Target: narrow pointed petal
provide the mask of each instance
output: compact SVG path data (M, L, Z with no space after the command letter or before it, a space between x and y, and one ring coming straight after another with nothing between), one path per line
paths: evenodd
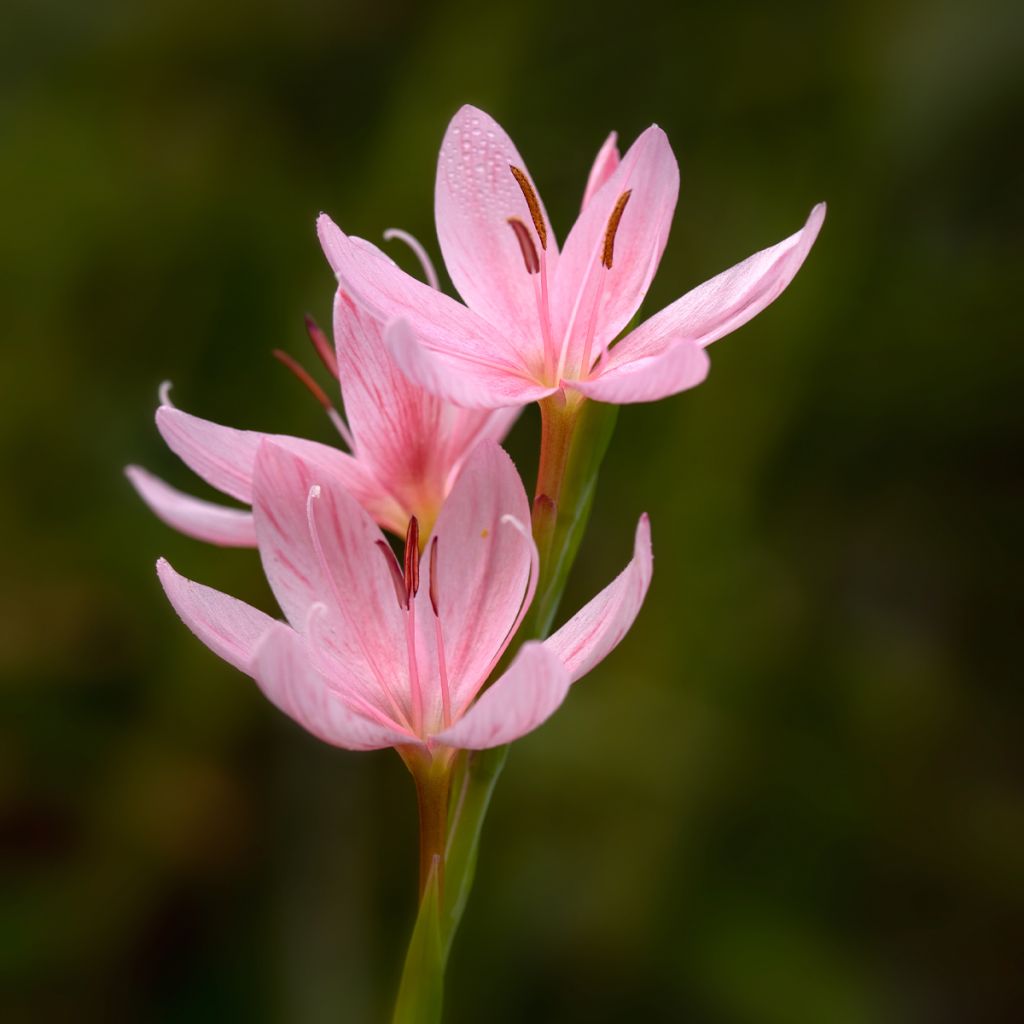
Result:
M557 337L571 336L569 366L578 360L600 274L605 276L597 321L595 354L621 331L636 312L650 284L667 241L679 189L678 165L664 131L652 125L635 141L611 175L583 209L566 242L556 274L553 301ZM607 231L613 212L626 192L631 193L614 233L612 269L602 266Z
M509 167L516 167L529 178L527 167L508 135L489 115L471 106L463 106L450 121L439 155L435 193L435 215L439 242L450 277L466 305L520 344L531 344L539 337L534 283L524 265L520 247L507 219L515 216L534 233L531 211ZM547 267L552 271L558 254L553 231L531 180L545 226Z
M544 645L529 641L521 649L509 668L453 726L433 738L440 743L461 749L485 749L505 744L517 739L541 725L564 702L570 683L569 674L561 659Z
M373 466L377 476L403 506L404 520L398 527L403 531L413 511L414 491L435 491L438 505L443 498L445 468L437 459L445 412L443 402L411 382L400 370L384 343L380 324L357 306L342 290L335 295L333 321L335 345L346 415L356 444L356 455L360 460Z
M176 572L164 558L157 562L158 576L167 596L175 610L186 626L208 647L221 658L245 673L251 674L251 664L258 642L277 623L273 618L235 598L187 579Z
M818 235L826 213L826 205L822 203L814 207L802 229L776 245L757 253L694 289L652 317L624 338L610 352L609 365L616 366L637 358L660 354L680 339L684 338L705 346L742 326L774 301L790 283L806 258Z
M400 319L389 324L385 330L385 340L396 362L407 377L426 390L455 404L472 409L494 409L513 406L520 407L552 394L557 388L541 384L527 374L494 365L452 348L444 350L424 344L410 321Z
M539 341L533 350L519 351L511 339L467 307L405 273L377 248L365 240L347 237L327 215L321 215L316 225L325 255L343 287L376 319L386 324L399 319L407 320L421 343L430 350L478 367L484 372L518 378L530 376L530 367L542 358Z
M681 340L659 354L613 365L610 361L606 369L600 367L595 375L584 381L566 380L565 386L576 390L595 400L615 404L625 404L655 401L673 395L702 383L709 371L710 361L704 349L699 345L686 340Z
M437 595L449 674L453 682L452 702L455 707L464 706L483 683L503 651L527 593L533 559L533 540L502 519L509 516L521 523L529 523L530 505L522 483L511 458L494 442L480 442L468 458L437 520L433 536L437 544L437 577L429 582Z
M352 710L345 702L343 696L312 666L305 638L283 623L275 623L258 644L252 664L252 674L260 688L272 703L313 735L330 744L352 750L370 750L419 741L410 734L387 728Z
M289 622L302 632L314 605L323 604L329 609L331 629L326 630L339 661L363 678L380 677L397 684L406 678L404 619L377 543L386 543L381 532L360 505L348 493L343 482L270 440L259 449L254 480L254 513L259 550L268 581ZM318 496L310 497L312 488L319 488Z
M598 152L589 174L581 207L581 212L616 170L620 162L620 156L617 144L617 133L613 131L609 135Z
M219 505L196 498L177 490L139 466L128 466L124 472L139 495L156 516L168 525L184 534L203 541L226 547L255 547L256 543L254 526L251 512Z
M319 466L337 478L344 480L347 488L374 516L384 522L394 518L394 503L371 472L349 455L333 447L301 438L231 428L208 421L168 406L161 406L156 413L157 427L169 447L199 476L212 486L230 496L247 503L252 502L252 483L256 454L261 442L267 439Z
M639 520L636 532L633 559L620 575L556 632L544 642L544 646L559 656L574 683L607 656L621 641L635 620L648 589L653 571L649 520L644 514Z

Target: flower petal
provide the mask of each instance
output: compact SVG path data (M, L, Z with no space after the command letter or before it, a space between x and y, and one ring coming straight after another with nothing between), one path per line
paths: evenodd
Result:
M707 377L710 362L706 352L697 344L685 340L681 340L660 354L614 365L611 361L598 367L594 376L584 381L564 380L565 386L579 391L593 399L613 404L624 404L655 401L698 385Z
M329 612L332 653L364 682L382 678L397 689L406 685L405 632L403 614L378 544L386 543L379 529L336 477L269 440L260 445L254 478L254 515L261 558L268 581L288 620L297 629L304 632L313 605L324 604Z
M528 642L522 647L509 668L454 725L434 737L437 742L461 749L485 749L511 742L541 725L563 702L570 684L568 672L559 657L540 643Z
M649 586L652 573L652 556L649 519L643 514L636 529L633 559L620 575L556 632L544 642L545 648L557 654L566 667L573 682L579 679L607 656L623 638L636 618Z
M128 466L125 470L126 475L139 495L157 517L176 530L200 540L227 547L254 547L256 543L252 512L219 505L196 498L177 490L139 466Z
M489 115L469 105L458 110L448 127L439 155L435 193L435 215L439 242L450 277L467 306L524 347L538 344L541 340L534 283L525 266L519 244L507 219L517 217L527 228L541 252L528 203L509 167L515 167L529 177L526 165L508 135ZM546 259L549 274L554 270L558 247L538 193L533 185L546 233Z
M697 287L649 319L615 345L609 353L611 366L616 366L637 358L660 354L682 337L705 346L740 327L775 300L790 283L807 256L821 228L826 212L826 204L820 203L813 208L803 228L783 241L754 255Z
M167 596L178 615L189 629L208 647L221 658L247 674L251 674L251 663L258 642L276 622L273 618L235 598L187 579L176 572L164 558L157 562L158 576Z
M650 284L667 241L678 194L679 168L664 131L652 125L634 142L615 170L583 209L568 238L560 258L553 291L553 317L557 338L570 338L566 366L575 367L580 363L594 303L600 301L591 359L622 330L635 313ZM625 192L631 193L620 213L611 253L613 266L608 270L602 262L610 222Z
M617 144L617 133L613 131L609 135L598 152L589 174L581 209L585 208L616 169L620 161L620 156Z
M257 450L264 440L272 440L279 446L321 467L334 477L344 480L346 488L376 517L386 522L394 516L394 503L371 472L350 455L330 446L301 438L230 428L191 415L176 408L164 405L158 408L156 415L157 427L169 447L198 475L213 487L243 502L252 503L252 481Z
M463 407L474 409L493 409L512 406L520 407L553 393L558 388L541 384L528 375L499 367L452 348L445 350L424 345L409 321L399 319L389 324L385 330L385 340L395 360L404 374L426 390Z
M505 647L528 590L534 549L532 538L504 520L509 516L521 523L529 523L530 504L516 468L507 454L495 442L482 442L471 452L438 518L430 545L437 543L436 574L428 583L436 596L452 693L452 707L464 707L486 680Z
M522 352L500 331L462 304L408 275L368 241L347 237L328 216L321 214L316 225L325 255L343 287L376 319L385 324L405 318L413 328L419 341L428 349L453 356L493 374L506 375L516 379L531 377L532 352ZM495 401L494 405L511 403Z
M366 750L383 748L405 743L419 743L418 737L386 727L352 710L338 691L312 666L305 638L283 623L276 623L266 634L258 645L253 662L252 673L259 687L272 703L313 735L330 744L351 750Z

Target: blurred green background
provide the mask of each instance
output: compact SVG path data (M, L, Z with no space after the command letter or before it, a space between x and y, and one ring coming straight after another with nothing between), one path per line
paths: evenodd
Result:
M637 513L651 512L657 557L654 588L631 636L545 728L516 745L486 832L476 892L451 962L448 1022L678 1021L737 1024L1020 1021L1024 869L1017 540L1021 521L1020 345L1022 8L1016 4L889 0L834 3L416 3L406 0L127 3L13 0L0 16L0 267L3 502L0 968L4 1021L384 1021L415 901L415 800L397 756L338 752L303 734L185 631L161 595L152 564L162 553L183 573L273 609L254 553L213 549L177 536L149 515L120 473L137 461L194 493L210 494L163 447L152 423L158 382L170 377L178 405L223 423L331 439L318 407L268 354L279 345L307 358L301 314L329 319L332 284L312 228L321 208L366 238L400 225L435 246L432 223L433 164L447 118L467 100L492 112L518 141L562 236L574 217L592 154L612 127L628 142L652 120L669 131L683 171L674 231L646 311L796 229L819 198L831 205L822 237L789 292L757 320L714 347L709 382L683 397L622 411L590 532L562 610L578 607L625 563ZM510 445L530 481L537 421L531 409Z

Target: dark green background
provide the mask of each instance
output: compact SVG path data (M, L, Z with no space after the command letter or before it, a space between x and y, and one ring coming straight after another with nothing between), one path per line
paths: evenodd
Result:
M813 202L828 199L830 215L805 268L775 307L713 349L713 374L696 392L622 412L591 527L564 608L573 610L625 564L637 513L652 514L657 570L646 608L629 638L542 730L516 745L486 833L476 892L451 964L449 1022L687 1021L714 1024L920 1024L1019 1021L1024 874L1017 540L1022 516L1020 384L1022 18L1017 4L861 0L844 3L417 4L410 2L13 2L0 15L0 234L2 533L0 808L3 836L0 936L4 1021L384 1021L416 897L414 791L395 755L339 753L302 734L186 632L163 599L152 566L161 553L185 574L273 608L253 552L223 552L177 536L147 513L120 473L131 460L206 495L162 445L152 423L158 381L171 377L180 406L228 424L331 438L317 407L268 355L278 345L305 356L302 312L328 319L332 285L312 229L321 208L367 238L401 225L430 243L434 160L447 119L466 100L491 111L517 140L564 237L594 151L612 127L628 142L652 120L666 128L682 165L681 205L647 311L800 226ZM531 409L510 445L530 481L537 422Z

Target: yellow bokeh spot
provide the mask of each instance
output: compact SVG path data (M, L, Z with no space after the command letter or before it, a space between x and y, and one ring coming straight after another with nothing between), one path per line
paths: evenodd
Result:
M489 534L489 530L485 527L481 532L481 538L487 538Z

